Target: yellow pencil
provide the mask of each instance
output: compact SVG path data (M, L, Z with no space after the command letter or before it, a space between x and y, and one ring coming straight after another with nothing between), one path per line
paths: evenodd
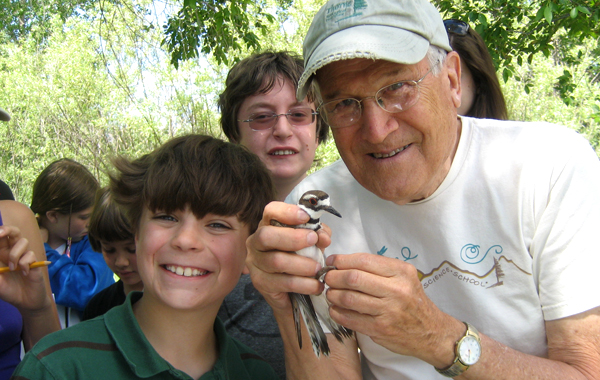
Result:
M33 268L42 267L47 266L51 264L51 261L36 261L38 262L34 262L28 267ZM0 273L2 273L9 272L10 271L9 267L3 267L1 268L0 269ZM16 267L15 270L17 269Z

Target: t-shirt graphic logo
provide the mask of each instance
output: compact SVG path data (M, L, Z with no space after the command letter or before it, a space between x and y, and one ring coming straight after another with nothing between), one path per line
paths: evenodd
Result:
M407 262L407 261L418 258L418 254L413 256L411 250L407 247L403 247L401 250L401 254L403 258L403 261ZM377 250L377 255L383 256L387 251L389 249L384 245L378 252ZM400 258L396 256L395 259L400 259Z
M418 270L418 275L425 289L443 279L452 278L470 286L474 286L489 289L504 285L507 273L507 269L513 276L517 273L524 275L530 276L531 274L519 267L519 265L502 254L504 250L501 245L493 245L486 250L481 250L481 246L474 244L465 244L459 252L460 260L465 264L455 263L445 260L438 266L425 273L421 270ZM488 258L488 264L481 262L491 254L493 261L493 266ZM509 265L503 269L502 265Z

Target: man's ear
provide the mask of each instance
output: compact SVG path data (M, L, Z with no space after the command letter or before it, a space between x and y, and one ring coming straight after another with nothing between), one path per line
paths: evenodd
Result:
M446 65L451 93L451 97L452 101L456 108L460 107L461 103L461 96L462 92L461 85L461 69L460 58L457 52L453 51L447 54L446 61Z
M58 211L47 211L45 215L48 220L52 223L57 223L58 221Z

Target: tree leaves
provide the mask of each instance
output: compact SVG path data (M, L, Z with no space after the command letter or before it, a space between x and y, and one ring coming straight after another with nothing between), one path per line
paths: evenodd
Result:
M267 5L264 1L238 0L234 1L211 0L185 0L182 8L174 15L170 17L164 27L165 35L163 43L171 54L171 63L177 68L181 61L195 58L202 54L212 54L219 63L230 64L238 58L236 52L243 50L259 50L261 46L259 34L265 37L268 31L268 26L275 21L275 17L265 9ZM285 7L290 7L291 0L279 0L278 5Z
M562 60L571 64L582 61L571 52L574 45L580 45L587 40L592 40L598 50L598 37L600 33L600 24L598 20L600 13L600 2L592 0L474 0L467 2L458 2L451 0L434 0L444 17L468 20L475 29L483 38L488 46L494 49L489 49L497 68L502 68L502 77L505 82L514 75L514 68L511 63L516 61L520 66L525 58L530 65L535 54L541 52L545 57ZM564 75L557 78L557 85L564 89L560 94L566 103L572 102L569 96L571 84L569 77ZM600 72L596 67L593 76Z

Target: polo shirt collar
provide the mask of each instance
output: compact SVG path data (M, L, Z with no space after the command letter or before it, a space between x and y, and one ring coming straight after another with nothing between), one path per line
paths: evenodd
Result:
M141 378L151 377L166 371L182 379L191 379L188 375L172 366L156 352L143 333L134 315L132 305L142 297L142 292L133 291L129 293L124 304L113 308L105 314L104 318L106 327L114 342L134 373ZM229 363L231 358L239 355L222 322L217 317L214 324L214 330L219 351L217 360L212 370L204 374L201 379L221 378L225 379L229 378L228 373L231 365L239 365L239 363Z
M108 331L115 343L117 347L129 365L131 369L138 377L143 378L155 376L161 372L170 371L175 375L175 372L184 373L174 368L156 352L143 333L133 313L132 305L138 301L142 296L143 292L130 292L128 295L124 304L113 308L105 314L104 320ZM189 376L180 378L189 380Z

